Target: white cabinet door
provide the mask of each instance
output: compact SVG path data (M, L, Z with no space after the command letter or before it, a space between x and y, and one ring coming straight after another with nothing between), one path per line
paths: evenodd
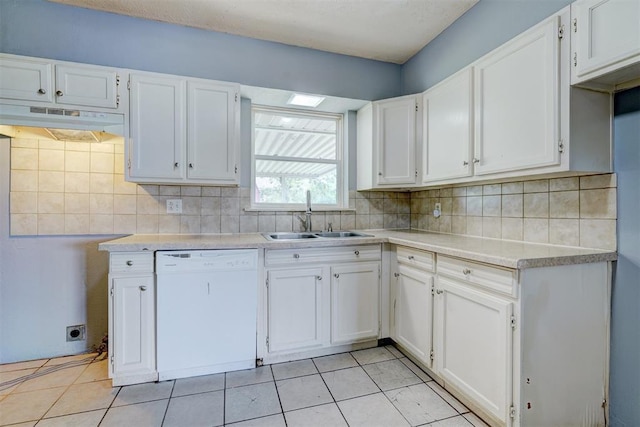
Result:
M366 339L376 339L379 334L379 303L380 263L365 263L362 262L331 267L331 344L353 342Z
M559 137L559 118L560 40L557 35L561 16L554 16L529 30L487 55L477 62L474 69L475 97L475 141L474 168L477 175L505 172L559 164L560 158L558 149Z
M398 268L398 277L396 290L395 315L396 341L427 366L431 366L433 309L432 286L434 276L426 272L400 264Z
M112 307L113 333L110 337L113 341L113 377L146 374L151 374L155 372L155 310L154 279L153 274L135 277L117 277L112 279Z
M426 184L441 180L471 176L472 172L471 159L473 124L473 111L472 94L473 68L468 68L437 85L423 94L423 130L422 169L422 182Z
M440 276L438 280L435 302L436 310L436 370L443 380L453 385L489 413L506 424L509 417L509 408L512 403L512 367L513 361L511 316L513 312L513 303L508 300L477 290L472 287Z
M322 327L323 319L322 313L323 299L323 268L301 268L297 269L269 270L267 274L268 286L267 302L268 308L268 351L273 352L289 350L306 349L323 345Z
M595 77L618 69L631 64L640 62L640 0L580 0L572 3L572 13L574 20L573 30L576 36L574 39L573 76L575 80L580 81L586 78Z
M53 74L51 64L47 62L27 59L13 59L2 57L0 59L0 98L30 101L53 102L52 76Z
M210 180L222 183L238 183L237 165L239 154L239 111L238 90L237 86L194 82L188 82L187 87L188 106L187 110L188 124L187 132L188 150L188 166L187 175L188 179L205 180Z
M415 156L416 134L416 96L410 96L374 102L374 120L376 124L374 134L377 158L375 161L377 165L377 185L416 184L416 160Z
M93 107L114 108L118 108L118 94L117 96L118 78L117 73L113 70L90 67L85 67L61 65L56 65L55 69L56 73L56 102L67 104Z
M184 177L186 167L184 163L185 129L185 96L184 81L177 79L132 74L130 78L130 163L129 176L132 181L179 179Z

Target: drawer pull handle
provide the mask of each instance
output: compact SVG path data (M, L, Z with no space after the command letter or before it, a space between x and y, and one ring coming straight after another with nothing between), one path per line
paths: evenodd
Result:
M38 94L46 94L46 90L42 88L41 87L38 91Z
M174 164L174 168L178 168L179 164L180 163L176 162Z
M462 271L464 275L468 275L471 274L471 270L467 268L464 268L466 269L462 269L464 270Z
M394 272L394 277L396 277L396 278L400 276L400 274L396 272L395 274Z
M145 286L141 286L139 287L140 291L146 291L147 289L147 287Z
M359 256L360 253L359 250L355 250L354 253L356 256Z
M300 255L296 253L297 254L293 254L293 256L295 259L299 259L300 257Z
M437 289L436 292L438 294L442 294L444 291L440 289Z
M409 255L408 258L408 260L413 260L416 258L412 255Z
M335 278L339 278L339 274L335 273L334 276Z
M129 260L127 262L126 260L126 264L127 266L131 266L133 265L133 261Z
M316 276L316 280L321 281L322 281L322 276Z
M61 90L57 90L56 93L57 96L61 97L63 96L63 92Z

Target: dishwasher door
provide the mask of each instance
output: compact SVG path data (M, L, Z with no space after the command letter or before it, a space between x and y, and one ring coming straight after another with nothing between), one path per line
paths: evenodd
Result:
M214 250L208 251L164 251L156 253L157 291L157 367L160 380L195 376L255 367L256 349L257 275L257 250Z

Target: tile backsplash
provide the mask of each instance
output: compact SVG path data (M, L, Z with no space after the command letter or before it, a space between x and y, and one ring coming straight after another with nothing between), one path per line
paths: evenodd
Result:
M10 214L12 235L60 235L162 233L224 233L285 231L300 230L299 212L250 211L250 188L158 185L139 185L124 181L124 150L122 138L105 143L86 143L64 142L47 139L14 138L11 142L11 161ZM333 229L410 228L504 239L610 249L616 249L616 178L614 174L441 188L414 192L349 192L349 210L330 212L313 212L314 229L326 229L331 222ZM166 199L182 198L183 214L166 214ZM442 215L436 219L432 214L437 202L442 204Z

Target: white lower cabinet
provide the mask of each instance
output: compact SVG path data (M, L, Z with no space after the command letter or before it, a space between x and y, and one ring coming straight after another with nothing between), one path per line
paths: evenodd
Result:
M323 318L322 310L323 304L323 267L310 268L278 269L269 271L267 279L268 329L268 339L267 344L269 351L274 352L317 347L323 344L322 328Z
M436 313L436 369L442 380L454 386L501 422L506 424L512 400L512 342L513 330L511 324L514 302L476 289L472 286L439 276L435 309Z
M368 263L353 263L331 267L331 344L338 344L348 343L366 339L377 339L379 332L379 287L380 262Z
M350 346L363 344L371 348L371 342L376 343L379 336L380 310L379 306L380 290L381 245L365 245L322 248L281 249L266 249L265 254L265 284L259 294L262 310L258 324L258 358L268 363L299 359L348 350Z

